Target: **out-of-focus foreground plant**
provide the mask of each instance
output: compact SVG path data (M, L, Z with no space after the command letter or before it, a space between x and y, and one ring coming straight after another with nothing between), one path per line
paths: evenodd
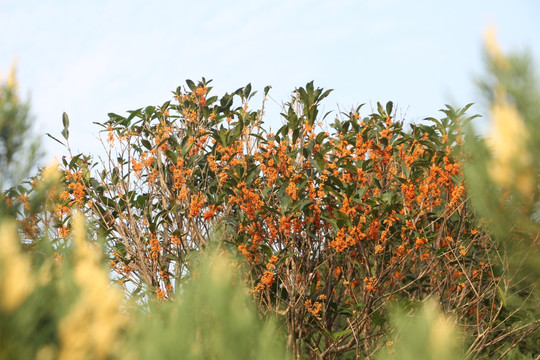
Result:
M257 310L248 290L244 285L239 272L237 262L230 254L222 250L207 250L193 259L192 276L177 288L178 295L176 301L162 302L150 302L148 312L138 312L137 325L129 334L128 339L129 348L137 349L140 359L211 359L258 359L263 360L288 359L290 355L286 352L284 332L278 332L273 319L260 320Z
M391 315L391 321L394 332L392 336L388 338L383 347L375 357L380 360L386 359L407 360L460 360L464 358L458 330L455 322L441 313L437 304L433 299L429 299L420 306L407 312L400 308L395 308Z
M42 242L33 249L28 249L26 244L20 242L15 223L8 219L0 219L0 359L73 359L77 358L100 359L113 358L121 354L122 346L122 335L127 324L127 317L120 311L123 297L121 290L111 287L106 269L102 265L102 252L97 249L95 244L87 243L82 215L77 215L73 223L75 236L71 245L67 247L65 252L59 252L48 243Z
M511 251L519 253L531 262L525 263L527 271L533 273L537 280L540 275L540 96L540 82L531 57L527 53L504 55L498 47L493 30L486 34L486 49L485 54L488 73L477 82L487 98L491 123L490 129L485 140L469 142L474 159L467 171L474 200L480 214L490 221L486 224Z
M540 80L536 73L533 60L528 53L512 53L506 56L499 48L495 38L495 32L493 28L486 33L485 54L487 73L476 81L486 98L491 124L488 135L483 139L474 137L471 130L466 144L472 155L465 168L471 195L478 213L484 220L483 227L488 230L504 249L505 258L500 262L504 269L503 281L500 285L500 295L504 300L504 308L509 324L500 337L512 337L514 331L528 323L530 329L522 335L524 340L517 349L513 349L517 344L509 345L498 351L503 355L510 351L536 354L540 353L538 346L540 342L540 260Z
M177 301L140 304L124 298L121 289L111 284L103 258L103 253L97 244L88 241L82 214L78 213L73 216L73 235L61 251L44 240L28 249L26 244L21 244L15 224L12 220L1 219L0 225L0 359L153 359L158 358L207 359L287 359L285 345L272 321L261 322L249 293L231 266L234 260L223 253L206 253L199 256L192 268L194 276L177 287L182 294ZM58 175L57 171L51 169L48 176Z
M18 87L16 79L16 69L14 64L11 69L5 82L0 76L0 169L2 169L0 175L0 189L3 190L7 187L18 185L27 175L30 169L34 167L39 159L40 151L40 140L36 137L32 137L31 131L32 119L29 112L29 101L23 102L18 95Z
M479 356L496 359L537 359L540 353L539 315L538 281L540 262L538 250L540 233L539 183L540 167L540 88L530 55L526 53L503 55L495 40L494 31L490 30L486 37L485 57L487 73L477 79L477 84L486 100L491 122L491 128L486 138L478 138L469 128L466 144L467 153L465 157L467 184L476 209L483 220L481 226L493 235L504 248L499 259L494 259L503 280L497 285L499 298L503 300L496 310L498 315L495 321L498 343L488 338L478 338L468 346L467 357ZM438 313L434 302L428 302L419 309L399 309L392 315L394 331L377 355L378 359L462 359L465 354L460 353L461 344L457 342L456 322ZM478 354L478 345L485 349ZM460 330L467 334L467 327Z

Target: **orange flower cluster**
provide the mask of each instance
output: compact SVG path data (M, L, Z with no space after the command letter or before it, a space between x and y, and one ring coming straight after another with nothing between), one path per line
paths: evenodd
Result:
M415 248L418 249L420 248L428 242L428 240L424 237L420 238L417 238L415 242Z
M275 183L279 176L286 178L290 177L294 170L292 163L292 160L289 156L289 152L292 148L287 141L283 141L276 147L275 141L269 140L266 146L260 145L259 150L254 156L255 161L259 162L260 169L268 187L272 187ZM293 190L292 187L289 191Z
M239 245L238 246L238 250L242 253L244 257L250 261L253 261L254 257L252 253L248 251L246 244L241 244Z
M160 288L159 288L155 290L156 296L156 297L158 300L162 300L165 299L166 292L164 292L166 291Z
M163 249L159 241L155 235L151 233L150 236L150 242L149 240L150 248L150 255L151 259L155 261L159 258L160 254Z
M72 194L74 198L74 204L79 205L81 205L85 194L85 186L80 182L69 183L68 187L72 192Z
M304 303L304 305L309 313L310 313L316 318L319 320L322 320L321 313L323 310L323 305L322 303L318 301L312 302L312 300L311 299L307 299ZM320 295L318 299L323 300L327 297L324 295Z
M183 115L187 122L190 123L196 123L198 118L197 112L195 110L186 108L186 109L183 110Z
M156 133L154 137L154 141L157 147L157 149L163 152L168 151L169 147L167 140L171 136L173 128L172 126L163 120L162 119L159 125L158 125L156 129Z
M367 277L365 278L364 279L364 287L366 290L367 291L371 292L375 290L376 277Z
M207 102L206 101L206 95L208 91L208 88L205 86L201 86L203 87L198 87L195 92L195 93L198 97L198 101L200 106L202 107L206 106Z
M109 124L107 127L108 134L107 138L107 142L112 146L115 139L115 134L114 136L113 129L114 131L112 124Z
M173 234L172 236L171 234L171 241L173 245L178 246L182 246L182 243L179 237L179 236Z
M216 211L215 211L214 207L211 207L203 213L203 218L207 221L211 220L215 215Z
M136 176L140 176L141 171L146 168L150 168L152 165L154 161L154 157L149 156L148 152L143 152L140 158L140 162L135 159L131 159L132 167L133 171L134 171Z
M208 162L209 167L217 176L219 180L219 184L222 185L229 179L229 172L237 177L238 173L239 167L246 169L247 165L245 161L245 156L243 152L243 147L244 145L242 141L235 141L234 143L226 147L220 144L216 145L216 152L209 155ZM219 156L219 160L215 159Z
M256 293L261 291L271 286L274 282L274 275L275 274L270 271L264 271L264 272L260 280L260 281L252 291L252 293Z
M275 269L275 265L278 260L278 257L274 255L272 255L268 262L267 266L266 266L268 270L273 270Z
M333 240L330 241L330 247L334 249L338 252L341 252L350 247L352 247L358 243L359 241L367 239L368 235L361 230L364 224L363 222L365 218L359 220L358 226L354 227L344 228L340 228L337 232Z
M59 237L63 238L67 238L70 234L70 231L67 225L63 225L59 228L58 229Z
M29 196L24 194L22 194L17 198L21 204L24 204L24 209L28 211L29 209Z
M186 167L186 162L182 157L178 157L176 165L170 165L169 168L172 173L172 188L178 192L177 199L180 200L187 200L188 191L186 183L186 179L192 174L193 170Z
M298 200L297 187L296 185L292 180L287 187L285 191L288 196L294 201L294 200Z
M264 203L261 199L258 193L252 189L247 187L245 183L242 182L237 185L237 189L235 189L235 196L230 196L230 203L237 203L240 205L240 209L245 213L247 217L251 220L255 219L257 212L261 210L264 205Z
M85 187L82 180L82 171L71 172L68 168L65 171L65 179L67 183L67 187L71 192L64 192L60 194L60 198L66 200L71 200L74 205L82 205L84 199L85 193ZM70 194L72 197L71 199Z
M200 194L195 194L191 196L189 215L188 216L189 218L193 218L199 215L201 210L203 207L206 201L206 197L204 194L198 193Z

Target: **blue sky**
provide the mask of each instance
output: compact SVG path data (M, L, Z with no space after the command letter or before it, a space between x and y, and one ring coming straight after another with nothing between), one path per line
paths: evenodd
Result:
M261 92L266 85L272 85L270 96L276 101L268 104L266 123L274 129L280 126L279 103L287 101L293 89L315 79L315 85L335 90L325 103L325 111L349 108L365 102L365 116L378 101L392 100L398 107L398 116L409 121L418 121L427 116L438 116L437 112L446 102L458 106L479 100L472 84L472 75L482 71L482 35L491 23L497 28L499 42L504 50L530 49L538 62L540 58L540 1L460 0L443 2L382 0L272 1L150 1L130 0L106 1L0 0L0 69L5 76L16 56L20 88L23 96L29 95L36 120L35 133L59 135L61 128L61 114L65 111L70 115L72 148L85 152L97 152L102 147L96 138L99 130L92 122L106 121L108 112L123 113L128 110L162 103L170 99L172 91L186 79L213 79L214 90L220 94L250 83ZM44 136L43 142L49 156L63 154L63 148ZM259 99L252 106L260 106Z

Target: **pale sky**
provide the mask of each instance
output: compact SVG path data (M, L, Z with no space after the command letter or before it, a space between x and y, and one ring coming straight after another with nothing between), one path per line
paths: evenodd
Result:
M279 103L287 101L293 89L315 79L315 86L335 89L325 103L324 111L343 109L366 102L363 115L368 115L376 102L392 100L399 108L398 115L409 121L418 121L429 116L439 117L438 110L448 103L459 106L479 100L472 83L472 75L482 70L482 35L490 24L496 27L500 44L504 50L530 49L538 62L540 58L540 2L534 0L512 1L495 0L415 1L380 0L376 1L331 0L325 1L268 0L246 1L160 1L120 0L116 1L0 0L0 71L5 76L16 56L19 83L22 97L29 96L36 121L35 132L42 134L48 132L58 137L62 128L61 116L64 111L70 115L72 148L86 153L100 151L97 135L100 128L91 122L106 122L108 112L120 113L149 105L157 105L171 99L171 91L188 80L213 79L214 93L219 95L250 83L260 94L266 85L272 85L270 96ZM270 102L265 123L273 129L280 127L279 104ZM65 153L58 144L44 136L43 143L49 157ZM251 106L260 107L260 97ZM472 109L481 112L480 105Z

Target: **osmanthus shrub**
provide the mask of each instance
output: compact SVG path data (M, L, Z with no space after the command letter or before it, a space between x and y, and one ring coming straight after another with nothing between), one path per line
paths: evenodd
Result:
M502 303L497 294L498 279L490 259L495 250L490 238L483 232L470 209L460 161L462 149L461 124L470 120L463 110L445 109L443 119L428 119L433 125L417 124L407 131L393 116L392 102L377 108L377 113L361 115L362 108L336 116L330 131L323 131L319 104L331 91L315 88L312 82L297 90L283 112L284 125L273 135L263 128L264 107L253 111L248 104L254 93L249 85L223 97L212 96L208 81L187 82L187 87L175 90L173 101L128 112L127 117L111 113L104 124L106 156L102 161L91 155L78 155L62 159L64 190L50 196L45 215L35 215L25 196L28 188L12 189L13 206L19 206L29 242L44 228L55 238L69 238L72 208L80 208L103 230L114 276L133 294L148 288L160 299L172 299L185 278L190 278L190 259L212 239L218 239L226 250L239 253L245 261L234 265L246 278L261 312L281 315L288 337L288 346L294 353L323 358L340 358L371 355L381 346L379 340L387 330L386 304L393 301L408 303L430 296L438 301L443 310L465 323L471 352L481 352L488 339L496 341L496 320ZM68 138L66 115L63 136Z

